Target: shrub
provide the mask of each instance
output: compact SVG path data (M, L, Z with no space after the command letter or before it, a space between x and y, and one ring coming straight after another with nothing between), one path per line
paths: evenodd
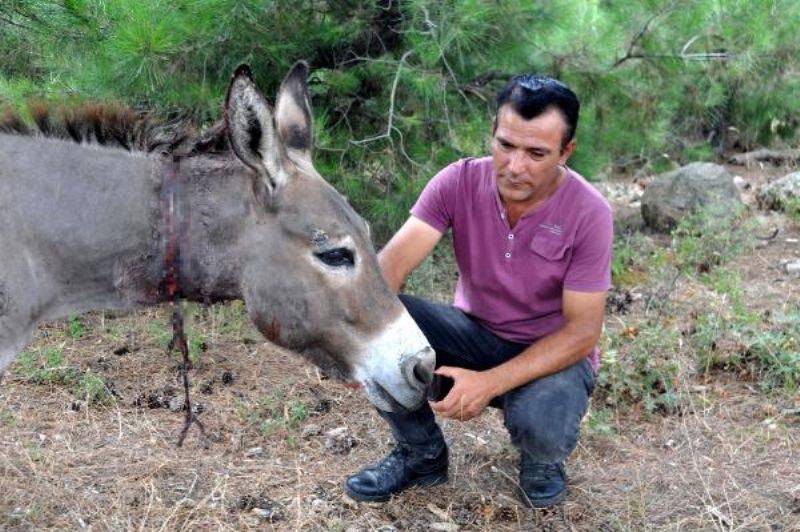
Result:
M678 385L681 368L687 367L683 362L684 358L681 351L680 334L674 327L665 327L660 324L646 324L640 328L630 327L607 339L609 345L604 351L597 384L604 393L606 403L611 406L622 406L634 403L641 403L648 412L672 413L680 406Z

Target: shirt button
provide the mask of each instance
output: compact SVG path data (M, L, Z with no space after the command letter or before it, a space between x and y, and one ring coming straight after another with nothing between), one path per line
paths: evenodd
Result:
M513 233L509 233L508 235L508 239L511 240L515 239L514 238L514 234Z
M512 254L509 252L506 252L504 255L506 259L511 258Z
M506 218L506 214L505 213L501 213L501 218L504 219Z

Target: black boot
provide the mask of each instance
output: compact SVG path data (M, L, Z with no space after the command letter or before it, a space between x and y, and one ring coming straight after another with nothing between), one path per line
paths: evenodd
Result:
M367 467L347 479L344 487L347 494L352 498L359 501L387 501L393 495L413 486L432 486L444 483L448 480L448 452L446 444L442 442L434 445L428 444L423 446L398 443L388 456L374 466Z
M558 463L554 464L535 463L523 458L521 463L520 474L520 486L522 490L522 501L534 508L546 508L557 504L563 501L567 493L566 475L562 464Z

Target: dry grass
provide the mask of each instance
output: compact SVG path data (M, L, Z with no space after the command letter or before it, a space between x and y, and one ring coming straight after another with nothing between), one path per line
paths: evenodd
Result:
M134 316L115 318L88 316L83 339L71 339L63 322L45 328L34 346L61 345L68 362L83 368L91 366L113 384L119 396L115 406L84 406L73 411L74 395L69 387L28 384L13 374L1 389L0 489L5 495L0 510L3 529L71 529L118 530L233 529L388 530L471 529L638 530L644 528L683 529L800 529L800 422L754 389L738 382L682 383L692 405L682 416L654 417L615 413L608 435L587 431L570 463L571 495L561 509L535 513L522 507L515 498L516 456L496 410L470 423L445 423L452 450L451 483L426 492L412 491L385 505L356 504L343 496L341 484L345 476L388 451L390 435L361 394L321 377L315 369L292 355L267 345L231 341L220 335L210 345L193 377L195 399L204 405L202 417L214 442L205 450L194 428L182 450L175 447L183 416L168 409L134 405L136 398L177 384L177 373L155 341L142 334L123 340L136 350L120 357L111 353L120 345L101 330L147 330L146 323L167 318L165 310L148 310ZM344 440L328 447L325 432L338 427L348 427ZM208 314L195 319L194 330L212 330ZM292 408L303 403L307 417L293 415ZM274 422L266 435L261 430L262 417ZM221 383L225 371L235 375L231 385ZM201 392L210 380L212 394ZM255 412L263 412L260 419L247 419Z

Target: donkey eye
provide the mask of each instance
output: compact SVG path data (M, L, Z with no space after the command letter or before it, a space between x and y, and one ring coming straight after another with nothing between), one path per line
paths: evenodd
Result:
M354 254L350 249L342 247L315 254L321 261L330 266L335 267L341 267L343 266L350 267L354 266Z

